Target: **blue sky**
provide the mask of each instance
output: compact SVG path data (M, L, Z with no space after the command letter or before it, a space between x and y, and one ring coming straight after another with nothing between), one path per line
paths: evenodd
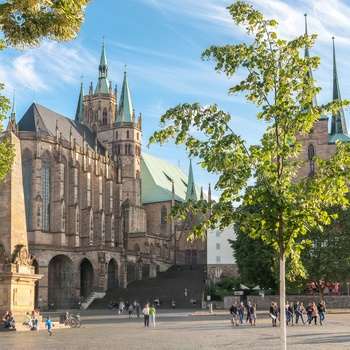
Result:
M98 67L103 36L109 65L109 79L121 89L124 67L126 65L133 104L137 115L142 111L143 119L143 145L147 145L147 140L157 128L160 117L167 109L184 102L199 102L203 105L217 103L222 109L231 113L235 130L250 144L257 143L266 126L253 118L258 109L244 102L244 94L230 97L226 91L235 83L235 79L228 80L225 75L214 72L214 62L201 60L201 53L212 45L222 45L247 41L243 28L234 26L226 8L232 1L216 0L95 0L86 10L86 20L76 40L69 43L42 42L41 47L22 51L8 49L1 52L0 61L0 81L5 83L4 95L12 99L14 88L16 92L16 112L19 120L33 101L68 117L74 118L81 79L86 94L91 81L96 86L98 74ZM318 34L318 41L310 53L321 57L320 69L313 74L317 82L323 89L318 98L319 104L332 99L332 35L336 38L337 63L342 99L350 99L350 70L348 64L350 49L350 5L349 1L327 0L250 0L267 18L275 18L280 24L278 32L282 38L291 39L304 33L304 13L308 13L308 32ZM181 167L184 171L188 171L189 162L183 149L176 149L171 143L161 147L154 145L144 151ZM217 177L202 170L193 160L195 181L207 191L209 181L214 186ZM350 126L348 110L345 118ZM243 72L237 72L237 79L242 76Z

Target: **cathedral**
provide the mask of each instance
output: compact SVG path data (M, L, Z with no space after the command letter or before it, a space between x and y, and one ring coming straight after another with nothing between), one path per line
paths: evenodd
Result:
M118 90L108 79L108 66L104 43L98 69L98 79L95 88L91 82L87 96L81 86L74 120L61 115L37 103L33 103L18 122L14 104L6 133L19 146L20 152L16 156L21 165L22 183L10 183L18 188L18 193L23 192L26 231L29 251L36 274L42 276L35 285L35 307L70 308L93 294L104 293L107 289L117 287L126 288L130 282L157 276L158 271L164 271L174 264L206 264L206 239L187 240L187 234L196 222L197 217L189 217L184 221L168 221L167 216L175 204L189 200L210 199L210 186L207 197L195 183L191 162L188 175L178 167L143 152L142 147L142 115L136 116L133 108L126 70L118 103Z

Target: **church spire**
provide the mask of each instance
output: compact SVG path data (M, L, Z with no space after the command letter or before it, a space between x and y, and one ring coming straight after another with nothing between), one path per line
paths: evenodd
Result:
M116 121L119 122L132 122L133 120L133 110L131 97L127 78L127 73L125 68L124 75L124 77L122 89L120 98L119 107L118 113Z
M75 121L80 123L82 122L83 110L84 92L83 86L83 82L81 82L80 92L77 107L75 117Z
M336 113L332 115L331 130L331 135L342 134L347 134L347 129L345 119L344 111L343 107L340 107L340 108ZM337 71L336 61L335 48L334 37L332 38L333 42L333 100L341 100L341 96L340 92L338 76Z
M188 182L186 196L186 201L190 199L192 199L196 201L198 200L196 192L194 179L192 167L192 161L190 158L190 164L188 178Z
M16 108L15 95L15 91L14 89L13 96L13 103L12 107L11 116L10 118L11 122L15 123L16 121Z
M310 80L310 78L313 82L313 76L311 67L309 66L308 72L307 75L307 79ZM309 47L307 46L305 46L305 52L304 57L307 59L311 58L310 57ZM311 105L313 107L317 106L317 102L316 95L313 95ZM307 24L307 15L306 13L304 14L305 20L305 35L308 35Z
M104 42L104 40L102 44L102 49L99 67L98 66L99 74L98 82L95 89L95 94L102 93L108 94L110 90L110 84L108 78L108 67L105 49Z

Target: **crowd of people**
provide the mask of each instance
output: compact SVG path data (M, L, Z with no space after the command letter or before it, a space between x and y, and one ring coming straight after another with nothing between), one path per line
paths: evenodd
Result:
M252 304L249 301L245 307L244 302L240 302L240 304L237 304L237 302L233 302L232 306L230 308L231 319L231 323L236 326L243 326L244 322L244 318L245 318L245 322L250 324L252 326L256 326L257 315L256 314L256 304ZM246 314L246 319L245 317Z
M303 302L296 301L295 303L286 301L285 308L286 322L287 326L291 325L292 326L300 324L299 320L303 325L312 326L312 324L317 325L317 320L319 320L319 324L322 325L325 318L325 313L326 311L324 302L321 300L316 306L316 302L311 302L306 306L304 306ZM272 326L277 326L277 320L280 320L280 309L276 302L272 302L269 310L272 321Z
M311 302L306 306L304 306L303 302L296 301L295 303L286 301L285 307L286 323L287 326L292 326L300 324L310 326L318 324L322 326L325 319L325 313L326 311L324 302L321 300L316 306L316 302ZM249 323L251 326L255 326L257 318L256 311L256 304L252 304L249 301L245 307L243 302L238 303L234 301L231 307L230 306L231 322L234 326L243 326L245 318L245 323ZM276 328L278 320L280 323L280 315L281 311L280 308L276 302L272 302L269 311L269 315L272 321L272 326Z
M137 318L140 318L141 312L144 317L144 325L148 327L150 323L155 327L156 306L160 306L160 302L159 299L155 299L153 304L147 303L142 310L140 304L136 301L130 303L126 301L125 305L123 301L115 302L117 301L111 301L108 305L108 309L115 311L118 311L118 315L123 315L125 309L130 319L132 318L135 311ZM175 308L175 301L173 301L172 307Z
M39 313L39 311L38 310L34 310L30 313L31 312L26 312L26 314L24 317L23 321L23 325L29 326L28 327L32 330L39 330L37 317ZM16 330L16 323L15 319L11 310L9 310L2 316L2 320L4 323L4 327L9 330Z

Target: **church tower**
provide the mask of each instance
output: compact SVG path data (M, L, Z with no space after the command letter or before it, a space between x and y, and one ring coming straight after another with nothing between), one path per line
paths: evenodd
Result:
M136 121L126 71L125 69L119 104L119 109L117 104L118 92L117 87L112 91L111 83L108 79L108 66L104 43L103 42L98 72L98 79L95 90L91 82L88 95L84 95L83 83L81 85L75 119L76 122L86 125L95 137L95 146L98 143L104 147L105 155L114 166L115 172L112 177L118 185L118 194L115 199L120 210L118 210L116 227L119 227L119 240L127 248L130 234L146 231L145 213L141 201L141 172L142 120L141 115Z
M112 84L108 79L108 66L104 44L103 42L99 67L98 68L98 80L94 91L92 82L90 85L88 95L84 96L83 83L81 86L77 109L75 117L75 121L87 125L94 135L103 146L106 140L97 135L102 130L104 130L111 126L115 121L117 113L117 90L116 86L112 94Z

